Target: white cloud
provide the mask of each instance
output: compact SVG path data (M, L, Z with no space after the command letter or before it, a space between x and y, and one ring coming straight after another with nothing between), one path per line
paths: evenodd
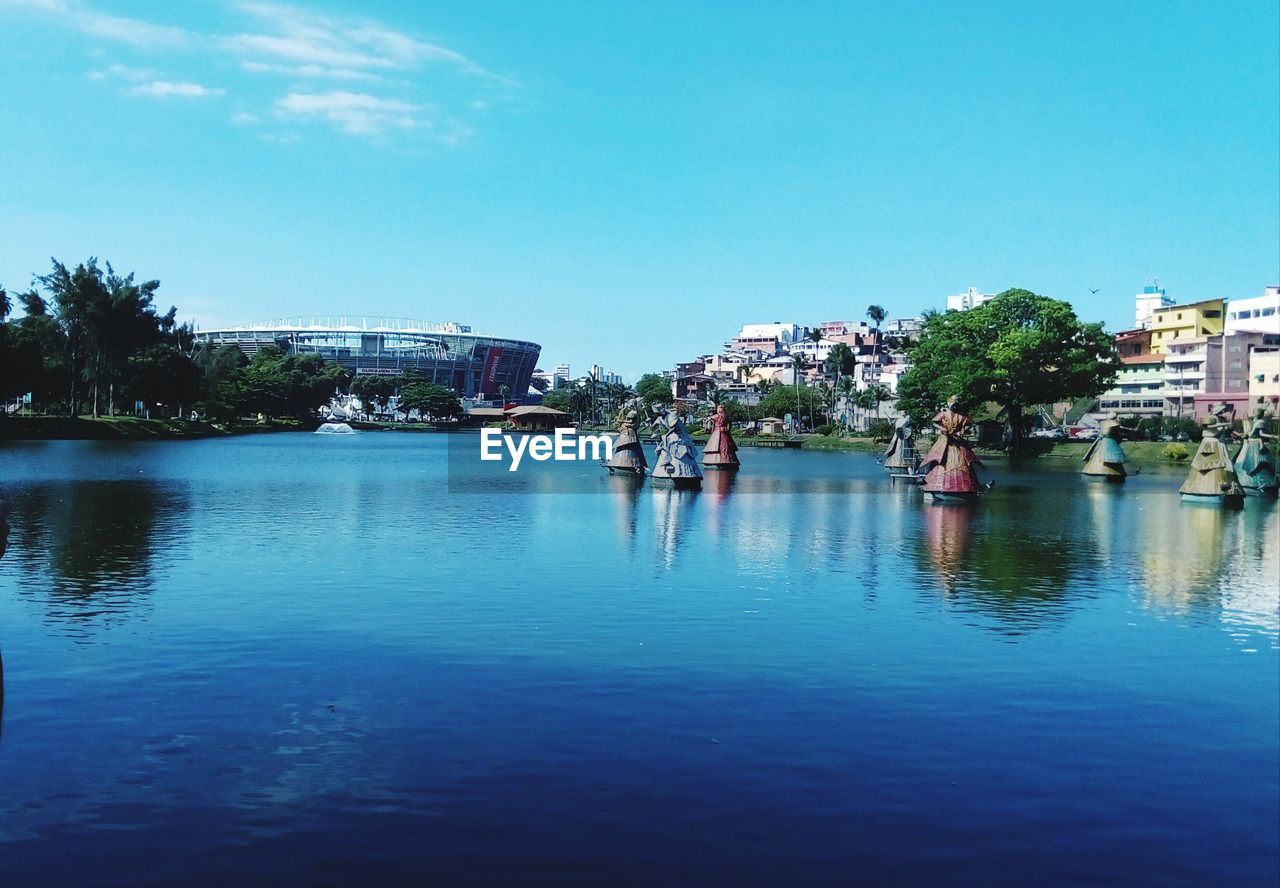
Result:
M240 64L243 70L255 73L281 74L306 79L320 79L373 82L381 79L378 75L349 68L328 67L316 64L293 65L270 63L255 61L245 61Z
M277 115L284 118L322 120L349 134L380 135L389 130L404 130L428 128L432 125L420 116L428 108L399 100L382 98L367 94L342 91L333 91L325 93L291 93L275 103Z
M20 8L51 16L65 25L90 35L123 42L142 47L169 46L181 46L189 40L189 33L180 28L146 22L136 19L106 14L92 10L77 0L0 0L0 7Z
M274 0L235 0L231 13L241 21L227 32L202 32L97 11L94 6L106 0L0 0L0 14L15 10L100 39L89 52L101 56L110 41L131 45L140 61L153 61L164 49L179 49L187 63L182 71L154 62L156 69L115 63L86 72L87 79L115 84L122 94L173 101L211 99L226 95L228 89L203 85L198 63L224 65L230 60L247 73L289 84L257 107L239 95L228 120L236 126L253 126L261 138L282 121L322 123L344 133L377 138L396 133L415 133L415 138L455 144L468 139L473 131L457 116L476 118L498 106L511 107L514 82L488 72L458 51L367 18L321 13ZM441 97L434 103L421 98L428 88ZM157 4L152 8L181 10L181 5ZM280 135L280 141L297 140L295 135Z
M118 79L136 82L155 78L155 73L149 69L129 67L118 63L113 63L103 69L90 71L87 75L89 79L95 80Z
M440 45L427 43L373 21L326 16L281 3L249 2L241 4L240 8L258 20L266 33L240 33L227 38L226 45L234 51L247 55L298 64L350 70L405 70L431 63L441 63L467 74L490 76L481 68L459 52Z
M159 98L203 98L218 97L225 94L225 90L220 88L212 88L190 82L177 82L157 80L138 85L129 90L129 94Z

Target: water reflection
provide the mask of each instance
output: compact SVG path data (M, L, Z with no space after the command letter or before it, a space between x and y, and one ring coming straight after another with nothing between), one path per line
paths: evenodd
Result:
M628 551L634 551L635 543L638 527L638 510L642 493L647 494L644 480L624 475L609 475L608 482L615 518L615 530L617 538L626 540Z
M721 541L725 528L732 522L730 494L737 480L737 472L714 470L707 472L704 481L702 498L708 505L707 527L717 543Z
M79 481L70 483L35 485L14 493L10 513L10 557L23 568L17 580L20 593L41 599L50 620L75 628L72 634L85 634L91 626L108 624L142 606L150 593L160 555L176 550L177 540L185 531L185 519L190 504L183 488L146 481Z
M4 497L0 495L0 560L5 555L9 533L9 527L7 522L8 512L8 504ZM4 672L3 653L0 649L0 738L3 734L4 708L5 697L4 684Z
M1012 635L1063 619L1073 605L1094 592L1094 585L1080 562L1085 550L1069 515L1047 513L1034 500L1020 499L993 508L994 503L962 504L923 504L922 549L930 567L939 579L944 595L959 606L996 619L1002 630Z
M678 552L690 532L690 527L700 520L696 507L701 493L697 491L681 490L670 487L650 485L653 498L654 538L663 566L669 569L675 564Z
M955 503L951 504L928 504L923 515L926 541L930 560L942 584L944 592L949 595L955 594L967 563L969 545L970 529L975 518L976 504Z

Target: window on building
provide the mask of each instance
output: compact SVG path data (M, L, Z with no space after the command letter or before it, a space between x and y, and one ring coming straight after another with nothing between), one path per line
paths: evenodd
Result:
M1217 318L1221 317L1221 310L1205 310L1202 315L1206 318Z
M1177 313L1176 317L1177 321L1182 319L1182 313L1181 312Z
M1276 309L1273 307L1263 308L1261 313L1263 317L1268 317L1276 315Z

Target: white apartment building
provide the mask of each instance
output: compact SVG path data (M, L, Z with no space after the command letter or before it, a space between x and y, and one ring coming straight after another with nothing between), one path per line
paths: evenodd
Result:
M1280 286L1267 286L1262 296L1228 300L1226 313L1225 328L1228 334L1249 331L1280 334Z
M947 311L967 311L995 298L995 294L983 294L975 287L971 287L965 292L947 297Z
M1166 294L1165 290L1154 283L1143 286L1143 290L1135 296L1135 327L1139 329L1147 329L1151 324L1152 318L1156 311L1174 305L1174 299Z

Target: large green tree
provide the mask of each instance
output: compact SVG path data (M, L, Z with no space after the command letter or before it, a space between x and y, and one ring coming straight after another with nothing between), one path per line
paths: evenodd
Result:
M1099 323L1081 323L1070 304L1022 289L1011 289L969 311L950 311L926 316L917 346L910 353L911 367L899 384L899 408L923 423L948 397L957 396L962 409L969 409L989 400L1001 406L1010 428L1012 448L1021 442L1024 415L1032 406L1098 395L1109 386L1120 364L1112 340Z
M421 417L439 420L458 418L463 412L461 404L453 391L439 384L419 379L413 379L401 387L398 402L398 409L407 415L416 411Z
M641 376L635 387L636 394L644 401L649 404L671 404L673 400L672 385L669 379L657 373L648 373Z
M316 410L332 398L345 375L339 365L327 362L317 354L287 355L273 345L259 350L248 364L234 371L230 380L230 390L237 406L243 412L257 413L269 418L283 415L302 419L312 416Z
M108 262L100 266L95 257L71 268L53 258L51 272L35 279L50 294L54 317L62 335L68 378L68 409L75 416L86 394L91 402L93 415L97 416L103 403L109 412L114 413L116 389L130 375L130 357L166 340L177 346L190 331L175 322L176 308L161 316L156 313L152 300L160 281L137 282L133 274L119 275Z

